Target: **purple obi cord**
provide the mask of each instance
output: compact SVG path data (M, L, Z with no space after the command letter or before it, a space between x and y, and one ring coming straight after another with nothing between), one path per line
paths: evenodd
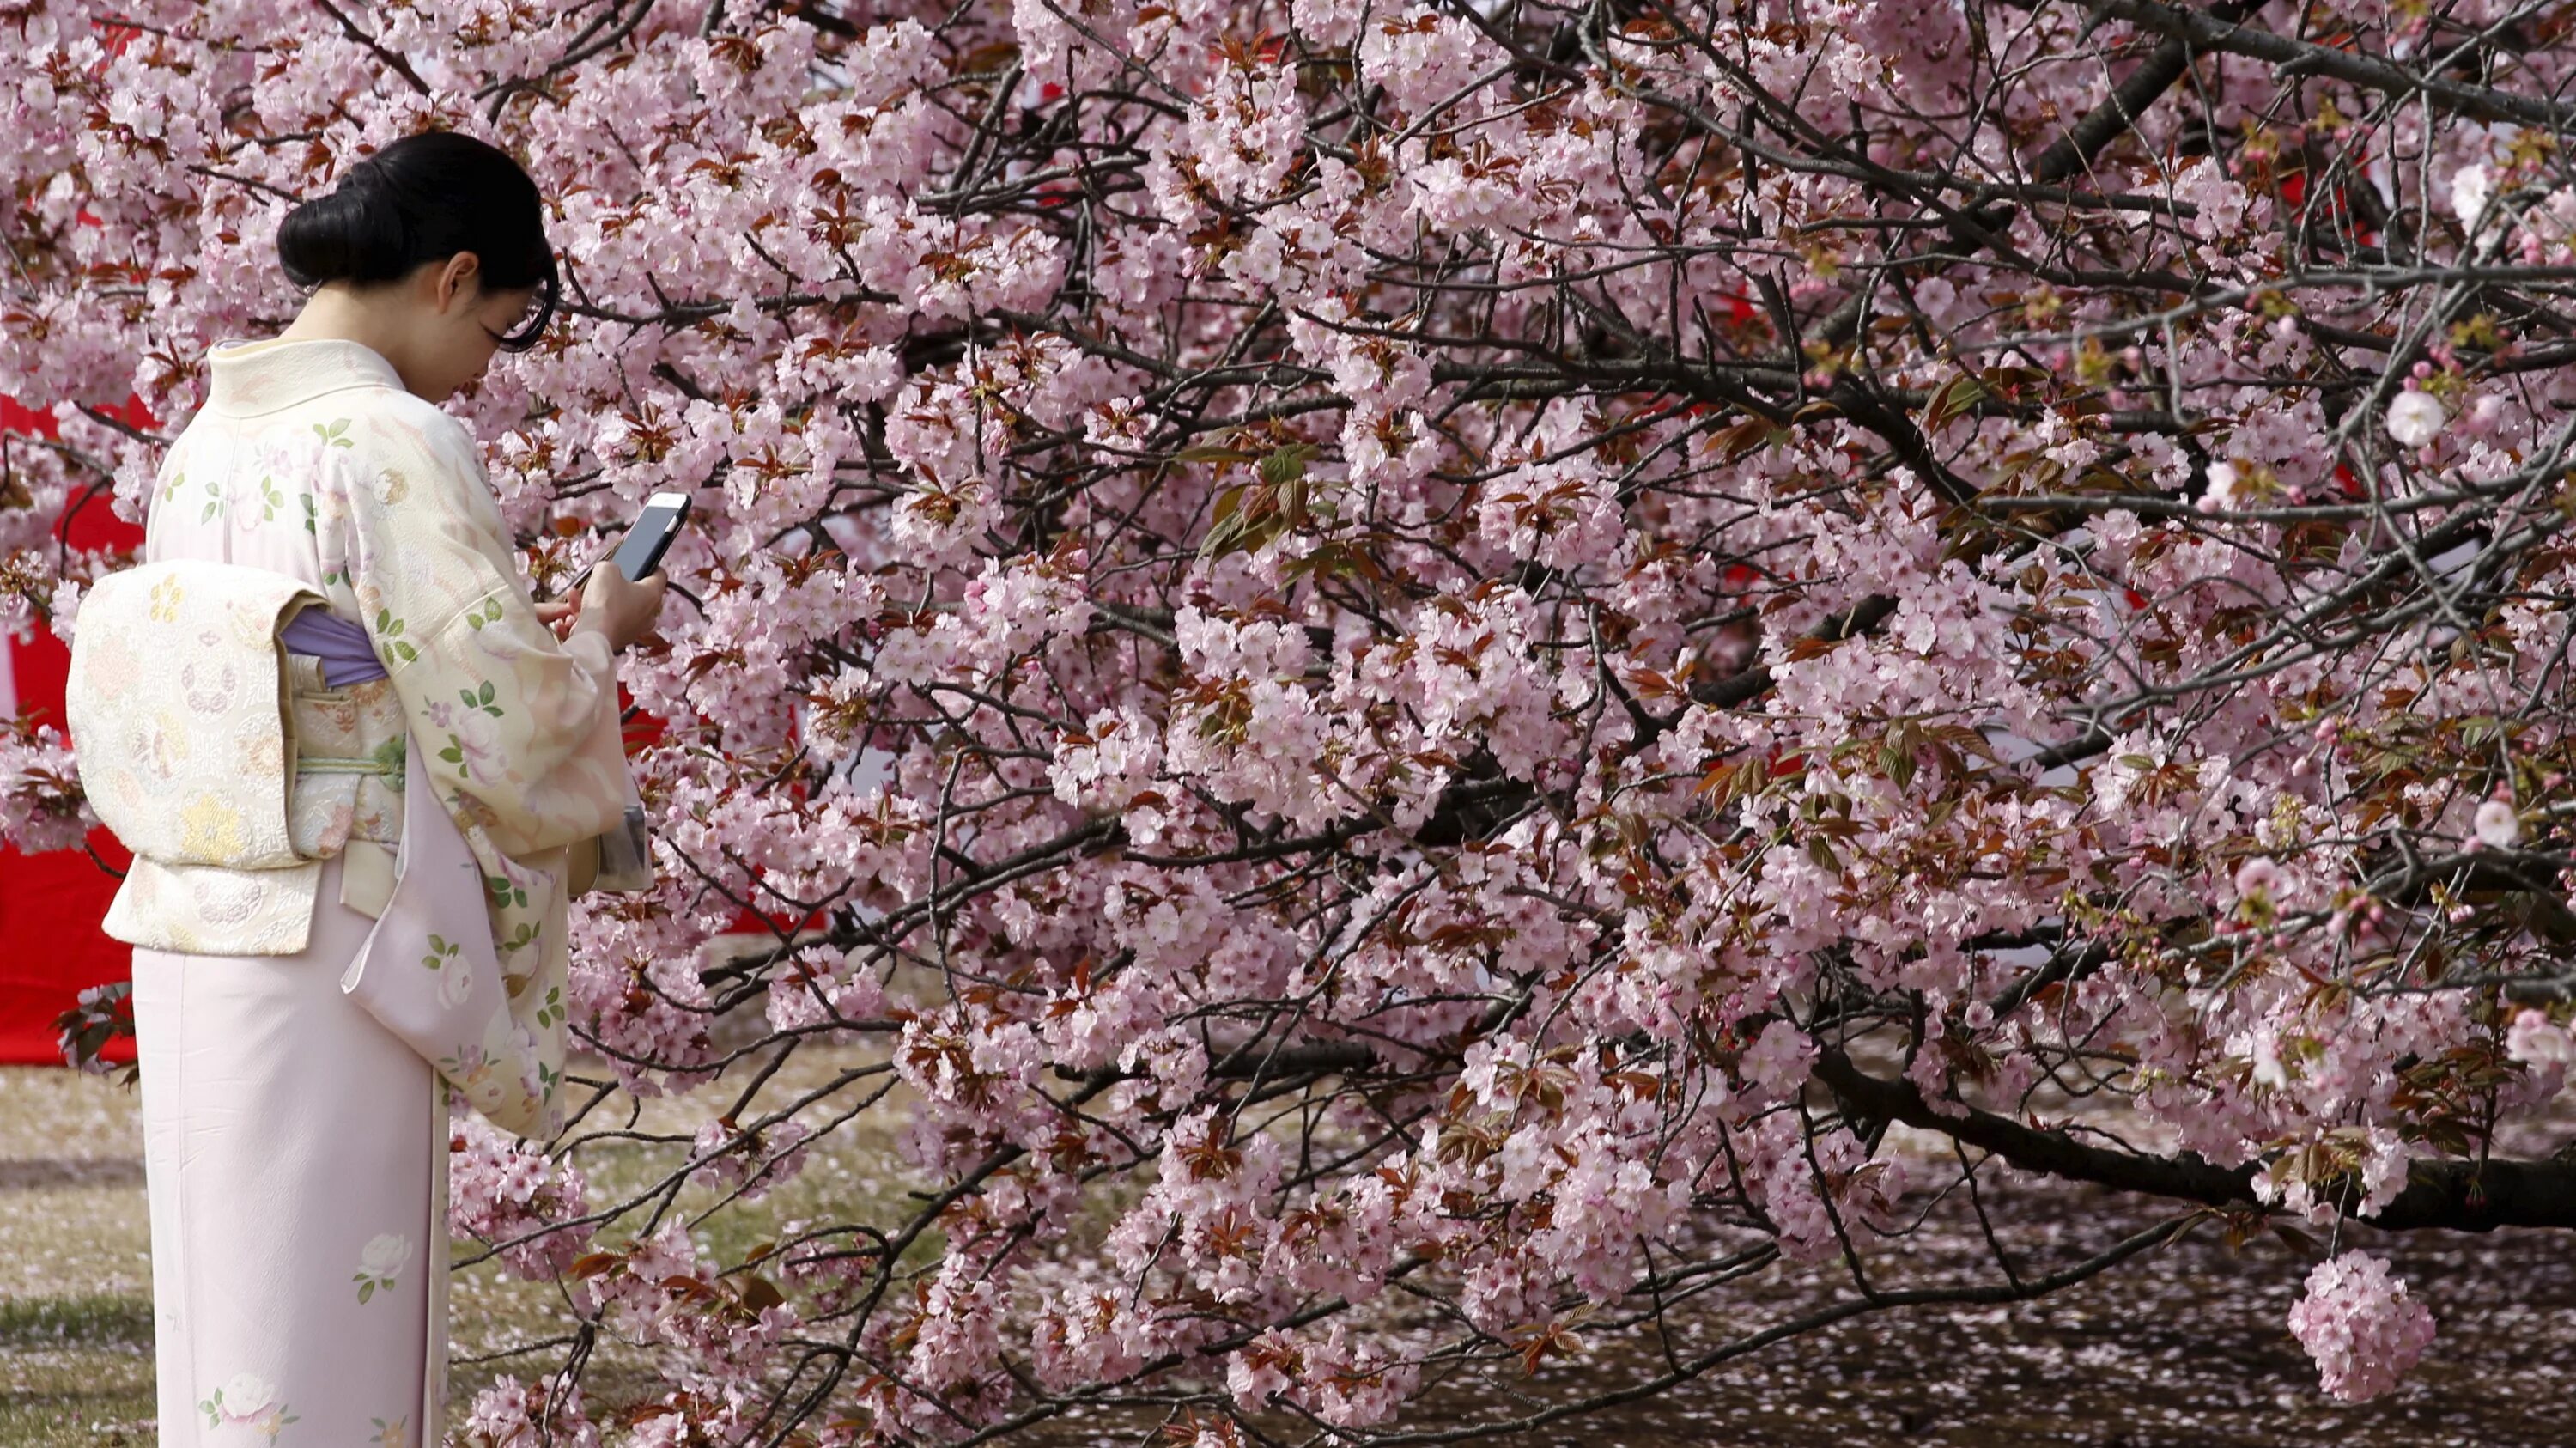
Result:
M288 651L320 658L324 687L334 688L386 678L388 674L373 648L370 636L362 625L330 613L315 605L300 610L279 633L279 641Z

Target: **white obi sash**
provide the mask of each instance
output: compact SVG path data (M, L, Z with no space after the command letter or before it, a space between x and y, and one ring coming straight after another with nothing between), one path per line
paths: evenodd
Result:
M103 578L83 601L67 693L67 713L83 781L97 815L136 856L109 916L111 936L161 948L204 952L202 931L170 927L167 890L254 896L274 911L301 901L291 943L282 927L267 931L283 948L206 953L291 954L303 947L321 863L298 853L288 827L290 775L283 633L301 632L297 652L320 653L334 685L382 676L361 626L333 617L294 620L327 602L317 590L288 575L232 563L180 560L138 566ZM538 1044L513 1017L491 927L485 873L433 783L434 772L407 731L403 767L404 809L392 887L371 931L343 971L339 988L472 1100L498 1069L525 1076L525 1093L538 1097ZM626 828L600 840L599 888L647 890L653 877L631 778Z

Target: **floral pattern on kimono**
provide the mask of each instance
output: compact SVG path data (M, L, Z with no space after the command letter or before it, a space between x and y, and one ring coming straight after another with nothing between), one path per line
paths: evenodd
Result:
M364 1305L380 1290L391 1291L414 1255L415 1247L408 1237L399 1233L384 1233L371 1238L364 1246L354 1280L357 1284L356 1295L359 1302Z
M323 560L355 579L354 598L443 803L483 872L487 916L509 1005L481 1042L438 1064L453 1086L485 1117L511 1131L545 1139L559 1129L567 959L566 847L621 826L628 787L611 655L604 639L586 632L560 642L536 611L469 434L444 412L385 409L323 425L352 446L329 453L338 537L322 539ZM441 992L462 1000L471 978L441 978Z
M289 656L291 728L299 772L316 756L347 762L338 773L297 773L288 813L297 854L348 853L343 902L377 915L391 891L393 844L400 839L405 734L418 741L436 788L479 866L507 1004L480 1039L437 1065L463 1100L503 1130L544 1140L560 1129L571 847L622 826L630 785L619 727L614 659L604 638L586 631L561 641L539 617L472 437L457 419L404 389L384 359L355 343L278 346L249 368L231 368L224 407L195 419L165 459L147 523L146 559L192 558L249 563L313 582L336 614L363 623L389 678L330 691L301 656ZM284 954L300 948L311 901L278 900L274 881L219 869L181 891L138 887L120 906L138 934L188 920L187 948L205 953ZM144 731L141 744L182 780L242 764L175 727ZM234 824L211 810L193 828L217 845ZM216 699L225 681L212 671L193 686Z
M298 1420L278 1398L278 1388L253 1373L236 1373L200 1404L212 1444L273 1444L285 1426Z

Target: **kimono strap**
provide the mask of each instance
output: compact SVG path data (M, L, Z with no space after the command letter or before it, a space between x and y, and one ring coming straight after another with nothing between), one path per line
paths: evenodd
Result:
M317 658L323 686L333 689L389 678L364 626L312 604L297 612L278 633L279 645L289 653ZM370 757L344 757L307 753L298 745L292 767L298 776L325 774L375 774L398 784L403 774L405 755L400 741L388 741L393 747Z
M288 651L318 658L326 687L335 688L389 677L363 626L318 606L301 609L279 633L280 642ZM654 884L646 818L630 774L626 782L628 798L619 827L598 838L598 861L594 884L603 890L632 893L650 890ZM299 773L364 772L406 778L406 762L299 755L295 765Z
M389 677L364 627L319 607L307 607L296 613L278 635L280 643L290 652L319 658L324 685L335 689Z

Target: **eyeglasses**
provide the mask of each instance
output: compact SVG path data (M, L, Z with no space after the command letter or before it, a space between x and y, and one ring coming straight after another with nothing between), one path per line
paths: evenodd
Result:
M507 328L494 333L496 341L506 345L513 345L509 339L517 339L515 345L525 347L538 340L539 334L534 330L539 319L546 311L545 294L540 289Z

